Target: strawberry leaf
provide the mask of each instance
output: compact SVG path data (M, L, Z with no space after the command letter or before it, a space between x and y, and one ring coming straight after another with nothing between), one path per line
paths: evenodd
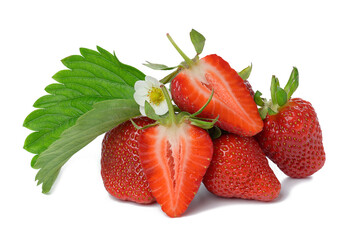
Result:
M43 191L46 192L50 189L61 167L73 154L68 155L60 161L56 161L56 166L49 158L42 155L50 156L49 149L52 149L50 153L56 150L54 146L62 147L61 142L65 133L69 134L68 131L77 125L80 118L94 109L95 104L105 101L117 99L125 99L133 101L134 83L138 80L144 79L145 75L138 70L119 61L116 56L97 46L97 51L84 48L80 49L81 55L73 55L62 60L62 63L70 69L58 71L53 77L58 83L48 85L44 90L49 94L39 98L34 104L35 110L28 115L25 120L23 126L34 131L26 139L23 148L32 153L36 154L30 163L32 167L41 169L36 179L43 184ZM129 114L126 118L134 117L133 114ZM72 139L75 143L79 143L80 140ZM113 115L118 113L108 113L116 120ZM138 106L136 106L136 114L140 114L137 111ZM117 118L118 124L122 118Z
M49 192L62 166L77 152L84 147L98 136L110 130L115 127L120 123L130 119L131 118L140 115L137 104L134 100L124 99L116 99L112 100L107 100L94 104L93 109L81 116L77 121L75 125L65 130L61 135L59 139L49 146L46 150L41 153L34 164L34 168L40 168L35 178L38 182L38 185L42 183L42 189L43 193Z

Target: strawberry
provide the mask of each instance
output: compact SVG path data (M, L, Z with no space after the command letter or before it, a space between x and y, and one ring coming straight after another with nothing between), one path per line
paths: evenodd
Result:
M219 117L216 125L224 130L245 136L253 136L262 130L263 126L257 107L246 86L243 80L235 70L231 68L229 64L220 57L214 54L199 59L198 55L201 51L197 51L197 56L193 59L189 59L178 47L169 35L167 35L173 45L185 60L179 69L178 74L172 79L171 86L171 93L174 101L181 110L191 113L198 111L206 102L213 91L214 95L212 100L199 116L206 118L214 118Z
M185 211L197 192L211 159L213 150L211 139L206 131L200 128L184 122L178 125L164 126L160 125L146 129L140 137L139 157L153 194L165 213L171 217L176 217L181 215Z
M183 214L194 197L200 186L203 177L210 163L212 157L213 149L212 141L206 130L192 124L207 126L206 128L213 127L214 123L202 122L198 119L190 119L195 116L183 112L176 115L166 88L163 84L161 88L165 96L166 101L169 108L169 114L162 117L154 115L154 111L147 111L148 115L157 120L157 125L149 125L139 137L139 158L153 195L161 206L162 210L170 217L177 217ZM148 103L147 109L151 107Z
M154 202L155 200L151 193L147 180L140 163L138 149L138 139L143 130L137 130L130 121L126 121L105 134L102 145L101 173L105 188L111 195L119 199L131 201L145 204ZM142 126L147 125L154 122L154 121L146 117L141 117L134 120L138 126Z
M321 169L325 162L325 154L322 139L322 133L316 112L310 102L297 98L291 98L291 96L297 88L299 83L298 71L295 67L285 88L280 89L278 79L273 76L271 89L272 97L272 101L267 101L260 98L261 92L256 92L256 100L261 107L260 112L264 119L264 126L263 131L255 136L266 155L287 175L294 178L303 178L311 175Z
M200 116L208 118L214 118L219 116L217 125L224 130L234 133L247 136L253 136L262 130L263 124L254 101L242 79L235 70L231 68L229 64L220 57L214 54L207 56L196 62L188 68L183 70L172 80L171 91L174 101L181 110L192 113L197 111L206 102L210 95L213 88L214 94L212 101L203 111Z
M230 133L226 133L213 141L214 147L214 152L212 160L207 172L204 177L203 182L205 186L209 191L218 196L232 198L252 199L262 201L272 201L280 194L281 185L269 165L265 155L256 141L253 137L243 137Z

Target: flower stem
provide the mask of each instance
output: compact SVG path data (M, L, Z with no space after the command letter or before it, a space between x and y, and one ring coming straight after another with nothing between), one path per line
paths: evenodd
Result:
M176 121L174 108L172 104L172 102L167 89L164 85L161 85L161 88L163 92L168 108L169 113L169 117L170 123L175 123Z
M189 67L193 65L193 61L182 51L174 41L171 36L167 33L167 37L171 43L182 57L185 61Z

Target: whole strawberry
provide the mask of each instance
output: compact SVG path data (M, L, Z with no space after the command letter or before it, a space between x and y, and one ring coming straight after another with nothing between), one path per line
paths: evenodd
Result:
M294 68L287 84L284 89L280 88L278 79L273 76L272 80L271 89L272 101L267 101L260 98L261 93L257 92L255 97L256 103L263 107L259 110L264 121L264 128L256 137L266 155L287 175L294 178L303 178L311 175L321 169L325 162L325 154L322 139L322 133L316 113L310 102L297 98L290 98L298 86L298 70Z
M230 133L226 133L213 141L214 147L214 151L211 163L204 177L203 182L207 189L215 195L223 197L249 199L264 201L272 201L280 194L281 185L269 165L265 155L256 141L253 137L243 137Z
M137 130L130 121L126 121L105 134L102 145L101 173L106 190L113 196L119 199L131 201L145 204L154 202L155 200L151 193L147 180L140 163L138 149L138 139L143 130ZM142 117L132 120L139 126L144 126L153 123L154 121L146 117Z

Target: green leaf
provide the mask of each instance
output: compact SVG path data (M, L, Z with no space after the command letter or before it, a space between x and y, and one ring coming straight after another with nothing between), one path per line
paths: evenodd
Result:
M84 147L98 136L110 130L119 124L133 117L140 115L137 104L134 100L124 99L116 99L112 100L107 100L94 104L93 109L81 116L77 121L75 125L67 129L61 134L60 138L39 155L34 164L34 168L39 168L36 178L38 184L42 184L43 193L49 192L62 166L77 152Z
M252 63L251 65L242 70L242 71L238 73L240 77L244 80L247 80L249 77L251 73L252 69Z
M146 61L147 62L143 64L143 65L148 67L154 70L171 70L176 68L179 66L169 67L168 66L163 64L159 64L153 63Z
M278 105L281 106L285 105L287 102L287 93L282 88L278 87L276 93L276 97Z
M143 73L136 69L120 62L116 56L97 46L97 51L84 48L80 49L81 55L76 55L70 56L62 60L63 64L70 69L58 71L52 78L58 82L53 84L48 85L44 90L49 94L39 98L34 104L35 110L28 115L25 120L23 126L34 131L26 139L23 148L32 153L36 154L31 162L31 166L41 169L40 177L45 172L48 176L44 189L51 187L49 178L55 181L59 168L51 169L48 164L43 170L38 161L43 161L43 154L48 152L49 148L54 149L53 145L62 139L64 132L75 126L81 117L93 110L95 105L101 102L117 99L122 99L133 100L134 88L134 83L138 80L142 80L146 77Z
M206 40L204 36L195 30L193 28L190 33L190 37L193 45L196 51L197 55L201 54L203 50L205 44L205 40Z

